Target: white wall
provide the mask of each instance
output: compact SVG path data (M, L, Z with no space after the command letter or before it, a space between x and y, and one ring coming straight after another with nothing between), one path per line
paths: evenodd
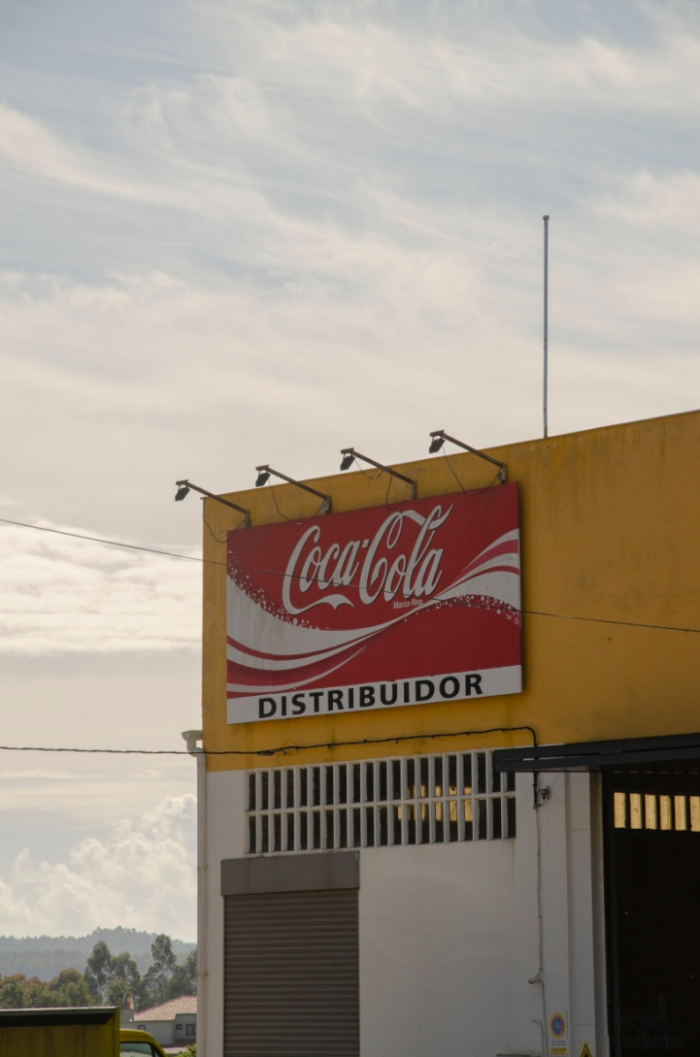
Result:
M376 849L362 851L360 903L361 1054L365 1057L408 1057L470 1055L540 1051L541 1032L532 1019L541 1016L539 988L526 983L537 972L537 922L533 897L528 900L535 868L529 851L533 841L532 811L527 793L518 796L518 834L517 839L410 848Z
M199 1057L220 1057L223 1053L223 1027L224 901L221 895L221 862L226 859L242 857L245 853L245 772L215 772L207 775L207 856L208 860L207 877L208 904L207 921L207 956L208 972L206 1053L198 1051ZM198 1019L202 1016L198 1007Z
M497 1054L550 1054L549 1018L560 1011L568 1017L567 1057L579 1057L585 1041L595 1057L604 1057L604 1030L596 1045L595 1016L596 998L595 961L603 956L594 941L600 926L594 914L596 864L592 852L589 775L547 775L539 779L551 792L536 814L533 808L532 777L517 776L517 835L516 839L421 847L362 849L360 857L360 976L362 1057L493 1057ZM208 775L208 960L209 972L207 1057L220 1057L223 1051L223 900L220 893L221 859L241 857L245 852L244 811L244 773L231 772ZM539 911L542 915L543 970L540 975ZM537 816L540 830L539 901Z
M565 1041L570 1057L579 1057L584 1041L595 1055L594 923L593 917L589 787L588 775L555 776L540 780L551 792L538 811L540 827L540 898L538 903L538 839L531 777L518 777L517 836L515 840L389 849L366 849L361 854L360 924L361 1057L453 1057L460 1053L470 1057L551 1052L550 1017L561 1011L569 1021ZM542 913L543 972L540 968L539 907Z
M133 1026L148 1032L163 1046L170 1046L173 1042L173 1021L146 1021Z

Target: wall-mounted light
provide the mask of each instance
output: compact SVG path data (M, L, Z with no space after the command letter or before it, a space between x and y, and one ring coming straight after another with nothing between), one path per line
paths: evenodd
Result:
M319 513L330 513L332 504L331 497L319 491L308 485L271 468L268 463L255 468L258 475L255 482L255 487L262 487L269 479L271 475L279 478L284 481L304 490L318 497L323 501Z
M250 512L246 509L239 506L187 480L176 481L178 490L175 497L175 501L182 501L192 489L207 497L233 509L244 515L244 524L246 528L251 527L251 519Z
M501 483L507 482L507 465L497 460L483 452L449 435L443 430L439 430L430 432L431 442L429 448L429 453L433 454L440 451L446 441L448 441L476 456L491 463L499 468L498 479Z
M344 471L350 468L355 460L358 459L371 465L410 485L413 499L417 499L417 482L390 467L380 463L358 452L353 447L340 450L343 457L339 470Z

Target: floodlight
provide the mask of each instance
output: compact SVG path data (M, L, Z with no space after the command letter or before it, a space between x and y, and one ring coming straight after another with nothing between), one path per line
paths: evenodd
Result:
M267 464L256 467L258 474L255 484L256 487L261 487L268 481L271 475L279 478L284 481L308 492L318 497L323 501L318 513L330 513L332 504L331 497L302 482L288 476L274 469Z
M507 482L507 465L479 450L449 435L443 430L437 430L430 433L432 439L429 448L429 453L436 453L441 449L446 441L448 441L476 456L491 463L499 468L497 479L502 483Z
M251 527L251 521L250 512L246 509L207 490L185 479L175 483L178 488L175 498L176 501L182 501L192 489L213 500L229 507L244 515L244 524L246 528Z
M340 468L342 470L347 470L357 458L403 481L411 486L412 496L414 500L417 498L417 485L416 481L404 475L390 467L380 463L358 452L353 448L340 449L343 456Z

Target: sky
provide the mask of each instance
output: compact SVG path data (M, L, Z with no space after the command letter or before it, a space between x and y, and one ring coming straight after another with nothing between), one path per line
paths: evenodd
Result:
M180 750L180 731L200 726L200 564L201 505L194 495L174 506L174 481L186 477L215 493L250 487L261 462L303 479L338 470L340 448L351 445L389 464L426 455L429 430L443 428L478 448L542 435L542 216L550 219L549 430L558 433L694 409L700 384L700 4L695 0L617 1L493 0L169 0L0 0L0 519L0 697L4 746ZM188 757L2 751L0 755L0 934L57 935L120 925L195 938L194 825L195 763ZM177 552L183 559L117 548L13 525L8 520Z

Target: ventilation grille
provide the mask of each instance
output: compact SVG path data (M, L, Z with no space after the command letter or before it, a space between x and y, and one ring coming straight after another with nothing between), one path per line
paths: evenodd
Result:
M443 843L514 838L516 826L514 774L495 774L490 752L483 751L301 767L264 769L247 773L248 854L270 854Z

